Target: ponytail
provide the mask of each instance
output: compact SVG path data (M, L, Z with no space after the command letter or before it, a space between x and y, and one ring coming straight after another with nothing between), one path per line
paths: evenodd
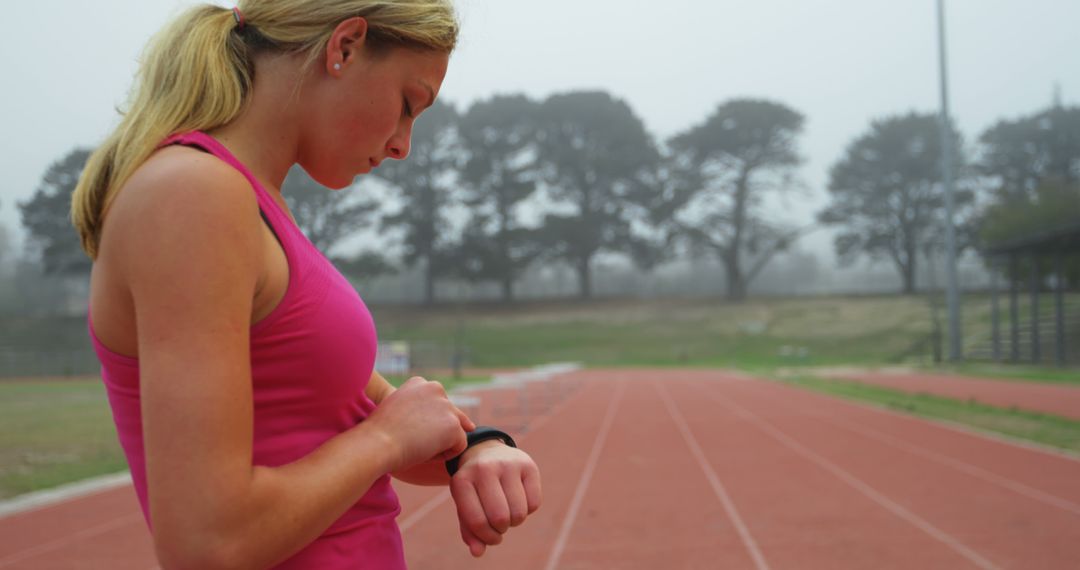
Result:
M240 12L207 4L189 10L154 37L144 54L127 109L116 129L90 157L72 197L71 216L86 254L96 260L103 217L120 188L170 134L218 128L231 122L241 114L253 87L256 52L307 53L306 67L314 64L338 23L354 16L366 17L372 45L392 45L450 53L455 46L459 27L449 0L241 0Z
M96 259L102 219L119 188L154 151L162 140L174 133L213 128L230 122L240 114L252 85L252 68L243 39L235 32L236 22L232 11L214 6L199 6L188 11L153 38L144 55L127 111L116 129L90 157L72 197L72 221L79 233L83 249L92 259Z

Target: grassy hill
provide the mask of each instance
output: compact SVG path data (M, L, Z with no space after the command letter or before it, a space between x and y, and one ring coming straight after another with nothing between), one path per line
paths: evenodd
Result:
M566 301L529 301L512 304L443 304L432 307L372 305L381 340L406 340L425 346L434 367L448 368L455 345L467 348L467 364L476 367L518 367L558 361L573 361L600 366L662 365L667 366L718 366L757 369L796 365L875 364L918 364L932 361L931 314L926 297L883 296L754 299L739 305L716 299L609 299L586 302ZM0 319L0 377L93 374L98 368L87 337L85 317L43 319ZM963 297L963 335L967 346L985 346L990 334L990 302L988 296L968 294ZM1070 311L1080 311L1080 294L1069 295ZM1052 304L1047 298L1040 308L1050 323ZM1027 319L1027 296L1021 299L1021 315ZM1003 319L1007 310L1002 298Z
M536 364L555 361L576 361L588 365L657 365L722 366L755 369L789 365L862 364L890 364L928 361L932 356L930 340L932 325L927 301L920 297L825 297L752 300L738 305L712 299L674 300L606 300L587 303L563 302L537 302L505 307L494 305L441 306L432 308L377 306L372 308L382 339L427 341L449 346L456 340L469 348L471 365L492 367ZM964 315L966 334L975 337L989 332L989 301L981 298L967 298Z

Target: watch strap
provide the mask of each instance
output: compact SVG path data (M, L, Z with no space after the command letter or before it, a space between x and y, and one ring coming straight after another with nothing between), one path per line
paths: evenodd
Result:
M494 439L500 439L507 445L511 447L517 447L516 443L510 435L496 428L487 426L479 426L474 430L467 433L467 449L483 441ZM465 452L445 462L447 472L452 476L456 473L459 467L460 458Z

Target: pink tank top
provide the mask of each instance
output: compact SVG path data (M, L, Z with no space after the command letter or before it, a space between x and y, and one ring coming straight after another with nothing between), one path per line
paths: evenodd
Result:
M203 132L193 132L168 138L161 146L176 144L200 148L238 169L252 184L262 216L283 247L289 268L288 287L283 299L271 313L250 328L250 349L254 402L254 465L279 466L302 458L330 439L369 417L376 405L363 392L372 374L376 351L376 331L371 315L358 293L304 235L253 176L222 144ZM276 568L288 569L365 569L392 570L405 568L401 536L395 520L401 509L387 473L347 512L311 544ZM138 360L113 352L98 340L90 323L89 333L102 367L102 373L120 442L126 455L145 519L150 526L140 408Z

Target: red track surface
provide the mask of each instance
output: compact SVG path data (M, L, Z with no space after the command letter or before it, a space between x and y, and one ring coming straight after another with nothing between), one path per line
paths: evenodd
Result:
M460 540L453 505L443 489L397 485L403 503L402 524L410 569L509 569L830 568L1080 568L1080 461L983 437L778 384L709 371L585 371L562 377L557 383L577 390L555 390L542 383L530 384L527 415L514 408L521 402L511 389L486 394L478 419L489 424L526 426L518 440L540 463L544 481L544 507L479 560L472 559ZM0 568L99 568L148 570L156 565L130 488L123 488L0 520Z
M889 387L911 393L925 393L963 400L974 400L987 405L1009 408L1014 407L1021 409L1052 414L1080 420L1080 386L1059 384L987 379L950 375L941 375L866 371L827 374L830 377Z

